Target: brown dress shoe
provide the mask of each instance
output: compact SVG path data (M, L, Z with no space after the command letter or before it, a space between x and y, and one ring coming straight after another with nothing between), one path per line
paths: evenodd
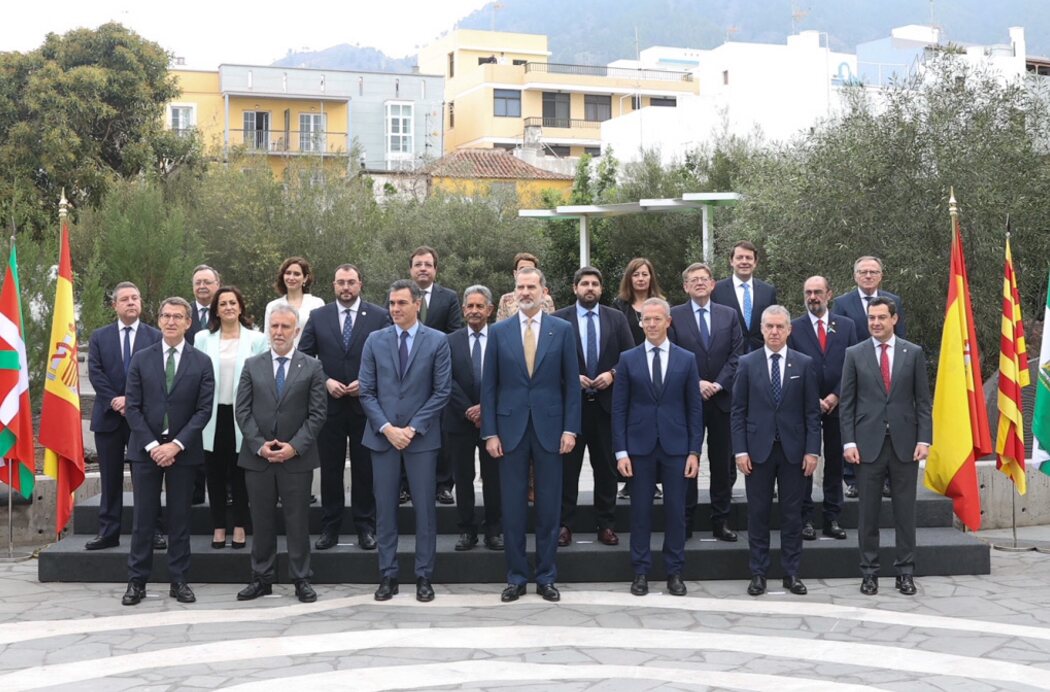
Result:
M597 536L598 541L605 545L611 546L615 546L619 544L619 538L612 528L605 528L598 531Z

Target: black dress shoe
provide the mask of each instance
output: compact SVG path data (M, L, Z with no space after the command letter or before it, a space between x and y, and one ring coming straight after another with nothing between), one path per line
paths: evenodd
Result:
M816 531L811 521L804 522L801 534L802 539L806 541L812 541L817 540Z
M117 535L106 537L100 535L90 540L85 544L85 549L90 551L104 549L119 546L119 536Z
M847 484L846 488L844 493L846 498L858 498L859 492L855 484Z
M166 538L163 534L158 532L154 534L152 542L152 546L154 550L167 550L168 545Z
M647 575L640 574L635 576L630 588L630 593L636 596L643 596L648 594L648 584Z
M134 581L129 581L127 589L121 600L123 606L133 606L139 604L145 598L146 592L145 585Z
M406 490L401 490L399 496L399 504L405 504L411 501L410 493Z
M377 549L377 543L373 532L363 532L358 534L358 546L363 550L369 551Z
M915 595L917 591L916 587L914 583L913 575L909 574L897 575L895 585L898 591L903 595Z
M169 590L169 596L176 599L179 603L194 603L196 598L194 593L187 583L183 582L178 582L176 583L172 583Z
M194 494L192 500L192 505L199 505L204 504L205 500L205 496L202 492L202 494Z
M558 539L558 547L567 547L572 544L572 531L567 527L564 526L560 528Z
M374 595L375 601L383 601L390 600L395 595L399 593L399 583L397 579L383 577L381 582Z
M300 602L307 603L314 603L317 599L317 593L308 581L304 579L295 581L295 590L296 596Z
M729 542L737 542L738 538L737 534L729 528L727 522L723 521L719 521L714 524L712 534L718 540Z
M551 602L556 602L560 600L560 593L557 587L552 582L547 584L537 584L536 591L544 600Z
M687 594L687 589L680 575L676 574L673 574L667 577L667 587L669 595L678 596L683 596Z
M339 535L332 533L322 533L321 535L315 543L315 549L320 550L327 550L337 546L339 539Z
M441 488L436 494L436 502L443 505L451 505L455 503L455 500L451 491L446 488Z
M841 528L837 521L831 520L830 522L826 522L822 530L823 535L839 540L843 540L847 538L847 534L845 530Z
M519 597L525 595L526 591L526 585L508 584L501 593L501 601L505 603L517 601Z
M766 577L759 575L753 575L747 589L748 595L755 596L762 595L766 590Z
M860 588L860 592L865 595L876 595L878 592L878 577L871 575L873 576L864 576Z
M504 550L505 546L502 536L498 534L491 536L486 536L484 540L484 544L487 549L495 551L500 551Z
M808 590L804 583L796 576L790 576L788 577L784 577L782 581L783 587L795 595L806 595Z
M428 602L433 601L435 597L435 593L432 587L430 580L424 577L420 577L417 579L416 590L416 599L420 602Z
M457 542L454 548L457 551L466 551L470 550L478 544L478 538L476 534L468 533L461 533Z
M272 585L258 580L254 580L237 594L237 600L242 601L253 600L260 597L272 594Z

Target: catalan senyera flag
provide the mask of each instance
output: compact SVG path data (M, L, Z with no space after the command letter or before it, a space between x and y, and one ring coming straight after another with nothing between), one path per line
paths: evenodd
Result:
M978 457L990 454L992 449L988 419L984 408L979 365L980 361L961 234L957 215L953 213L950 271L948 293L933 403L933 439L925 471L925 484L930 490L952 498L955 514L971 531L980 529L980 501L975 461Z
M0 295L0 459L0 481L7 484L26 498L31 498L35 483L35 465L31 406L29 392L28 364L23 336L16 249L13 241Z
M1033 444L1032 461L1045 474L1050 475L1050 439L1050 328L1046 327L1050 324L1050 285L1048 285L1048 293L1044 313L1044 328L1039 359L1039 371L1033 416L1032 429L1034 440Z
M1012 479L1019 494L1026 495L1025 452L1023 429L1023 407L1021 390L1030 384L1029 370L1020 299L1008 232L1006 241L1003 289L1003 312L1001 322L998 398L999 419L996 442L997 468Z
M45 448L45 473L57 480L56 534L60 534L72 515L74 501L73 494L83 481L85 476L82 426L79 402L78 351L73 298L73 277L70 254L68 225L63 218L61 229L61 244L54 310L45 380L39 435L40 444Z

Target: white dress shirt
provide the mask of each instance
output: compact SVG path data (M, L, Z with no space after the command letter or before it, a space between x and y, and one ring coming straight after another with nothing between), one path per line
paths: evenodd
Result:
M772 351L768 346L764 346L765 355L767 363L767 381L772 382L772 355L775 353L780 356L779 362L780 380L781 387L783 387L785 377L786 365L786 356L787 346L783 347L780 351Z

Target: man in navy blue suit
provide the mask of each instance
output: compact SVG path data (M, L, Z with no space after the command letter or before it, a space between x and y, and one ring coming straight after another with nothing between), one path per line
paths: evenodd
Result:
M140 321L141 299L139 290L132 282L121 282L113 289L113 304L118 320L92 332L89 341L88 375L95 394L91 423L99 464L101 492L98 535L86 543L85 550L96 550L119 545L123 504L123 486L126 451L130 430L125 415L126 398L125 393L127 374L133 355L162 339L159 330Z
M515 276L515 290L520 312L490 328L485 356L481 398L482 434L491 457L502 460L500 473L506 560L508 565L508 585L500 595L503 602L515 601L525 593L531 570L526 555L526 525L529 459L533 460L535 469L536 581L537 591L546 601L560 601L555 563L562 493L562 456L571 452L581 428L580 383L573 328L567 322L541 313L545 279L539 269L524 267Z
M822 276L812 276L804 284L804 295L807 313L793 321L788 346L812 358L817 372L824 456L823 477L823 535L836 539L846 539L847 533L837 524L843 502L842 476L843 472L843 460L838 408L842 370L846 348L858 343L854 323L846 316L829 314L828 306L832 293L828 280ZM816 540L817 536L813 523L814 504L812 498L813 477L807 479L802 507L802 540Z
M732 276L719 280L711 293L712 301L732 308L736 311L744 337L743 354L763 347L763 337L760 326L760 316L767 306L777 304L777 292L775 286L754 277L754 272L758 265L757 248L752 242L746 240L737 242L733 247L730 256L730 262L733 272Z
M820 451L820 413L816 371L811 358L786 346L791 330L790 315L784 307L775 304L762 312L761 321L765 347L740 358L734 384L731 417L734 450L738 469L745 475L748 506L749 565L752 577L746 592L756 597L766 591L766 577L769 567L770 522L774 485L778 488L781 517L781 561L784 587L794 594L803 595L808 591L799 576L802 545L801 534L801 507L806 477L814 473Z
M692 353L671 343L667 337L672 318L669 305L663 299L649 298L642 306L642 327L647 339L643 344L623 353L618 364L613 396L612 424L613 444L620 474L632 479L630 535L632 564L635 576L630 591L637 596L648 594L648 576L652 561L650 548L653 498L658 474L662 480L665 527L663 551L668 593L684 597L686 588L681 576L685 557L685 478L696 478L703 437L702 397L694 383L699 379L696 363Z

